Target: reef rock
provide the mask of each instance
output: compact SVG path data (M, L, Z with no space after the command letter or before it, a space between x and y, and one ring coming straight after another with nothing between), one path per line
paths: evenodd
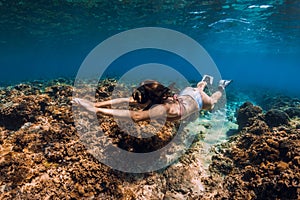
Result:
M240 130L244 127L248 125L249 125L250 120L248 119L254 118L258 116L262 113L262 109L258 106L254 106L251 102L245 102L239 109L237 112L237 121Z
M274 127L282 125L288 125L289 121L289 117L285 112L278 110L274 109L270 109L265 115L265 120L267 124L271 127Z
M271 94L273 95L265 95L260 101L260 105L266 110L274 109L278 109L282 110L287 108L290 107L298 107L300 104L300 99L296 98L292 98L288 96L284 95L277 95Z
M49 97L46 95L32 95L26 96L22 95L20 96L16 96L12 98L12 100L2 105L0 109L0 126L3 126L11 130L16 130L20 128L24 123L29 122L33 122L35 121L37 116L41 115L44 112L47 105L49 101Z
M271 109L265 115L261 115L261 110L249 103L245 103L238 112L239 124L243 129L242 133L231 139L231 141L224 144L225 149L217 155L212 157L212 163L209 168L212 174L211 178L206 182L211 183L221 176L224 177L219 183L219 185L209 190L216 190L211 199L300 199L300 177L299 173L300 169L300 133L298 128L289 123L289 116L283 111Z
M94 118L86 111L82 112L75 108L71 110L72 106L70 101L73 88L63 80L46 82L36 83L38 91L31 85L20 84L14 87L8 87L4 90L0 90L0 195L0 199L201 199L205 196L201 178L205 176L200 157L202 150L201 143L194 144L192 149L187 152L174 164L161 171L142 174L130 174L117 171L99 162L84 145L83 141L87 141L89 145L94 144L95 148L99 146L104 150L106 146L112 144L122 149L137 153L152 152L165 146L173 137L179 125L175 123L167 123L163 125L146 122L140 122L135 126L127 126L127 129L121 129L113 118L106 116L99 116L98 121L94 122L97 126L92 126ZM99 92L95 95L98 100L104 100L110 97L116 83L114 80L105 79L99 83ZM141 138L133 137L127 133L135 132L139 134L156 130L156 135L148 138ZM79 112L83 119L77 128L75 128L72 116ZM79 91L84 94L88 94L88 84L83 83L83 88ZM99 125L105 136L97 132ZM80 137L78 129L85 133L84 137ZM174 144L174 152L180 145Z
M294 107L289 107L291 108L287 108L285 111L285 113L287 113L290 118L299 117L300 119L300 108Z

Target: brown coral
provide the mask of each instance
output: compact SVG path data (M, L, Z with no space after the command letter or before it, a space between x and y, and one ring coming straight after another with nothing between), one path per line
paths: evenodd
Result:
M299 173L300 169L298 164L300 151L300 136L298 131L294 126L273 128L271 130L261 116L256 114L261 113L261 109L254 109L252 104L247 103L242 106L241 110L246 112L241 119L247 119L248 121L239 122L243 130L232 142L221 160L214 156L211 169L219 169L216 171L225 175L223 182L223 191L219 191L215 197L222 196L230 196L231 199L299 199L300 195L299 186L300 186L299 177ZM223 172L222 167L228 159L233 161L232 170ZM250 110L257 110L253 114L249 114ZM246 108L247 105L251 108Z

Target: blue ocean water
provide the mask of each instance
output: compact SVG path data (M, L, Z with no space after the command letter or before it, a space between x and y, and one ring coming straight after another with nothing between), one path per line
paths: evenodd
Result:
M257 1L229 0L211 1L155 0L151 1L145 0L59 0L48 1L41 0L0 0L0 64L1 68L0 79L2 85L10 82L61 77L75 77L80 65L92 49L106 39L113 35L130 29L144 27L160 27L169 28L184 33L197 41L206 49L217 65L222 77L235 80L235 85L241 87L267 88L285 90L291 93L299 94L300 28L300 2L296 0L273 0ZM119 63L119 67L115 68L113 75L123 75L125 63ZM182 69L188 69L185 62L175 59L167 64L182 65ZM193 72L185 70L186 76L192 76ZM122 60L130 64L130 58ZM169 55L159 54L162 58Z

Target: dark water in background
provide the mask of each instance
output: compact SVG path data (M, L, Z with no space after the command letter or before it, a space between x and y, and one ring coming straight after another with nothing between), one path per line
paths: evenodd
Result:
M300 0L272 0L260 1L224 0L206 1L194 0L190 1L176 0L117 0L55 0L51 1L39 0L0 0L0 83L4 84L8 82L47 78L53 78L61 76L74 77L82 62L89 52L102 41L119 32L134 28L150 26L171 28L188 35L199 42L205 48L215 61L223 77L234 79L237 86L249 85L282 89L286 89L290 92L299 94L300 50Z

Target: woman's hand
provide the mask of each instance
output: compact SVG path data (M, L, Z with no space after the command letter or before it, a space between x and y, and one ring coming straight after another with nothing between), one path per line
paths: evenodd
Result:
M87 100L78 98L75 98L70 102L76 105L79 105L83 107L87 110L91 112L96 112L96 107L95 109L94 103Z

